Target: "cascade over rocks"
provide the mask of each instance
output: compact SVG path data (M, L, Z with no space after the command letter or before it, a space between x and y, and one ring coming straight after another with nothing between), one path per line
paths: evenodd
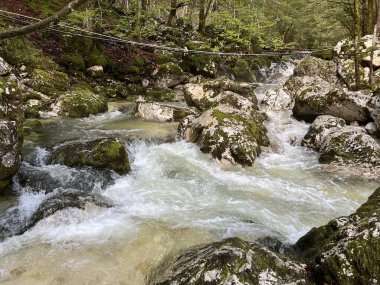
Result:
M97 168L108 168L122 174L130 171L130 166L128 156L123 143L116 139L112 138L102 138L90 141L66 143L55 148L48 159L48 163L53 164L63 164L70 167L77 166L91 166Z
M190 250L185 252L178 257L157 277L153 284L158 285L185 285L196 284L200 285L213 284L244 284L248 285L261 284L309 284L306 270L302 265L280 254L273 252L266 248L258 244L244 241L238 238L230 238L224 240Z
M323 115L316 118L311 125L308 132L305 136L300 145L307 147L312 148L316 150L319 150L325 137L329 135L330 132L343 128L346 124L344 120L339 118L328 115Z
M276 91L272 90L268 90L263 99L261 103L262 106L267 110L277 111L286 110L292 110L294 106L294 99L286 88L280 88L280 89Z
M380 188L378 188L358 210L352 215L338 218L331 221L328 224L318 228L314 228L301 238L297 242L294 247L299 254L308 265L308 270L317 284L345 284L349 285L364 284L377 284L380 280L380 265L379 261L380 243Z

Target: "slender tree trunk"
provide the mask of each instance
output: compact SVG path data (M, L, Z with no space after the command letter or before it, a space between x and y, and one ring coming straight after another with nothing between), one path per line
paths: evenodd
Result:
M360 78L359 59L359 43L361 34L360 23L360 7L359 0L354 0L354 22L355 42L355 79L356 87L358 90L360 83Z
M177 7L177 0L171 0L171 5L168 19L167 24L169 26L173 26L175 17L176 17Z
M205 4L205 0L199 0L199 25L198 29L199 33L203 34L205 33L206 21Z
M57 22L69 14L81 5L88 1L89 0L74 0L67 5L56 13L49 17L43 20L29 25L14 29L9 30L2 32L0 32L0 40L4 39L9 38L25 35L47 27L51 24Z

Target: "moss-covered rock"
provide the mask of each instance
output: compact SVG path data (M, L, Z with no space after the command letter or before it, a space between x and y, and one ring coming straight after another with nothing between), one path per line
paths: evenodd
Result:
M380 188L378 188L369 198L367 203L363 204L354 214L333 220L326 225L318 228L314 228L296 243L295 248L298 252L308 264L308 268L317 284L342 284L346 285L367 284L377 284L380 279L380 264L379 260L380 246Z
M186 82L187 78L183 71L177 64L170 62L171 63L161 64L153 73L153 75L156 79L156 83L157 87L164 88L170 88Z
M298 77L308 76L311 77L318 77L328 82L335 83L337 80L337 68L336 64L332 61L327 61L315 57L309 56L300 61L301 62L294 68L294 75Z
M43 69L58 69L58 65L53 61L49 58L43 55L42 51L38 49L28 40L24 37L17 37L5 40L4 40L0 46L0 57L4 58L8 63L14 66L19 67L23 65L27 66L28 69L32 70L36 68Z
M88 89L84 88L75 88L59 97L60 111L61 114L66 115L70 117L85 117L91 114L95 114L107 111L107 97L94 93Z
M152 278L153 280L152 284L161 285L187 285L194 284L198 285L241 284L249 285L264 284L308 284L307 272L300 264L257 244L244 241L238 238L230 238L224 240L190 250L181 254L177 259L161 272Z
M68 90L70 86L70 81L66 73L55 71L48 71L39 69L35 69L32 74L32 76L28 84L31 87L35 90L50 96L53 97L58 97L63 92Z
M123 143L116 139L112 138L103 138L90 141L66 143L54 149L51 154L48 160L48 163L53 164L63 164L71 167L76 166L90 166L98 168L106 168L114 170L119 173L126 173L130 171L130 166L128 156Z
M332 163L332 162L343 165L369 166L368 167L380 168L380 147L376 140L367 134L364 128L352 127L346 127L331 132L326 136L321 145L319 162L324 163Z
M182 120L178 128L178 137L198 144L202 152L209 153L215 158L223 163L247 165L252 165L257 156L261 153L261 146L269 146L269 141L266 135L266 129L263 124L264 117L254 109L249 112L236 109L228 105L221 105L208 110L198 117L189 116Z
M59 63L63 65L69 70L79 71L84 72L86 71L86 65L84 59L81 54L77 53L65 53L59 61Z
M301 143L302 146L304 146L315 149L315 150L319 150L325 137L331 132L342 128L346 125L344 120L339 118L328 115L324 115L316 118L313 122L304 138Z
M176 97L176 93L174 90L167 88L150 88L145 91L144 99L148 100L146 101L161 102L169 102L174 101L175 97Z

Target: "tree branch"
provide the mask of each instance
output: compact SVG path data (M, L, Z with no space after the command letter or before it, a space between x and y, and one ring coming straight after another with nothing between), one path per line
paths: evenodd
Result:
M61 19L69 14L82 4L88 1L89 0L74 0L67 5L56 13L41 21L25 26L18 28L13 29L0 32L0 40L28 34L43 28L47 27L52 23L58 22Z

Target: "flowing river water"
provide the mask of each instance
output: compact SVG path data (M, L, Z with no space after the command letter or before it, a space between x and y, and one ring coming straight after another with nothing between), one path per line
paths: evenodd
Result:
M176 131L176 124L147 122L135 118L130 114L134 104L114 103L110 112L84 119L54 119L43 121L43 125L26 135L25 150L25 159L16 182L23 179L29 181L16 187L17 197L0 197L0 211L17 209L20 222L30 216L46 198L65 187L91 191L112 202L113 207L106 208L89 204L84 210L69 208L62 210L43 220L21 235L10 237L0 243L0 284L121 284L136 285L145 284L147 276L162 260L192 246L235 236L252 241L260 237L273 236L285 242L293 243L312 227L321 225L336 217L353 212L378 187L377 183L326 172L319 166L316 152L299 146L300 141L307 131L309 125L292 119L289 112L268 112L269 119L267 125L272 151L261 155L253 167L225 167L201 152L191 143L169 141ZM74 169L59 165L46 165L45 160L50 148L68 140L94 138L104 136L115 136L126 141L133 171L127 175L121 176L109 171L94 171L88 168ZM274 71L255 91L259 99L270 89L278 89L292 72L292 64L272 66Z

